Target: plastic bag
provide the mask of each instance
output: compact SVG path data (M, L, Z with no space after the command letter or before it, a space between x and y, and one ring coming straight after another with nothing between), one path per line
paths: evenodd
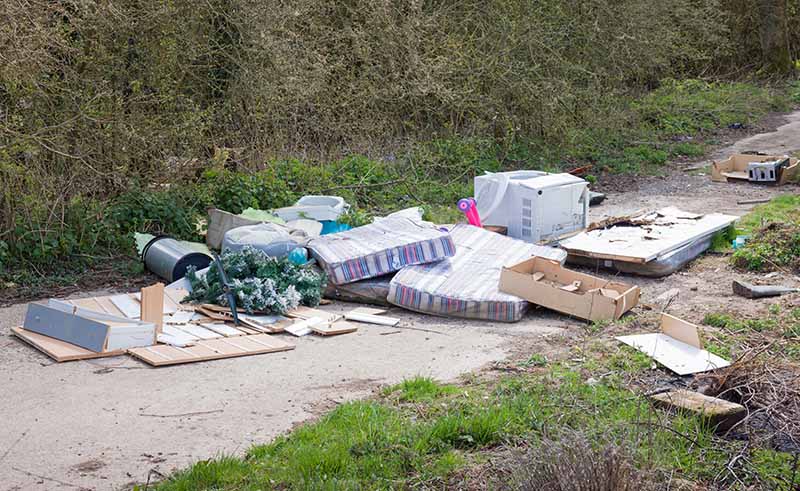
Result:
M258 224L240 227L229 230L225 234L222 245L222 250L240 251L244 246L249 245L273 257L285 257L293 250L301 246L292 237L286 227L272 223L262 223Z

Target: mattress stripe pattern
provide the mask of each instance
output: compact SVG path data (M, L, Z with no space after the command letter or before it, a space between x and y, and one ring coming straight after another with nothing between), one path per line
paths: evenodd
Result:
M328 275L331 282L337 285L345 284L394 272L407 266L435 262L454 255L456 248L449 234L429 225L423 224L404 217L389 217L373 223L343 232L327 235L311 240L307 246L315 258Z
M516 263L532 256L546 257L563 263L567 255L565 251L556 248L534 245L468 225L462 224L454 227L450 234L457 250L455 256L437 263L411 266L402 269L390 282L387 301L395 305L422 313L506 322L515 322L521 319L529 306L528 302L518 297L500 292L498 286L501 269L504 265Z

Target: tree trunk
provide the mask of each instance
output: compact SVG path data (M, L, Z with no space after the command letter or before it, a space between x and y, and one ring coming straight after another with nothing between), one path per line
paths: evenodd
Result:
M760 36L764 69L770 73L783 74L791 72L793 67L789 47L787 17L787 0L759 0L759 16L761 21L760 30Z

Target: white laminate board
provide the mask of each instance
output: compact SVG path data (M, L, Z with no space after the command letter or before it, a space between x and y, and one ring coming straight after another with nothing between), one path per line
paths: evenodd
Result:
M650 333L616 337L616 339L646 354L679 375L698 373L729 366L730 362L707 351L677 340L663 333Z

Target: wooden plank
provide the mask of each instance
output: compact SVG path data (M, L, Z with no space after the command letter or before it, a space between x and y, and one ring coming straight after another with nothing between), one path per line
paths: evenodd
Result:
M325 323L311 326L311 330L318 334L325 336L329 336L350 333L357 331L358 326L345 320L340 320L333 323Z
M226 321L232 321L233 319L230 314L226 315L206 308L203 306L198 306L194 308L198 312L213 320Z
M199 342L194 346L182 349L166 346L159 346L143 348L135 348L127 351L133 356L153 366L160 366L203 361L284 351L294 349L295 346L284 341L266 334L260 334L251 336L232 338L224 338Z
M101 352L94 352L70 343L29 331L21 327L14 327L11 329L13 334L23 341L42 352L57 362L61 362L92 359L115 356L119 356L125 354L125 350L120 350Z
M240 325L234 327L237 329L243 332L247 335L253 335L260 334L263 332L242 324L240 322Z
M675 389L668 391L649 396L657 406L676 409L698 415L707 420L714 426L721 430L728 429L738 422L742 420L746 413L746 408L740 404L702 394L684 389Z
M560 242L560 246L567 250L570 255L639 263L645 263L725 228L734 222L738 217L714 213L700 216L684 212L673 207L668 207L657 211L637 216L633 220L653 220L649 225L627 226L618 225L603 229L597 229L579 234Z
M379 315L384 314L388 311L386 309L382 309L369 307L360 307L350 311L355 313L371 315Z
M164 292L165 288L163 283L157 283L157 284L147 287L141 289L141 305L140 310L141 320L145 322L150 322L156 325L154 340L155 345L157 335L163 332L164 298Z

